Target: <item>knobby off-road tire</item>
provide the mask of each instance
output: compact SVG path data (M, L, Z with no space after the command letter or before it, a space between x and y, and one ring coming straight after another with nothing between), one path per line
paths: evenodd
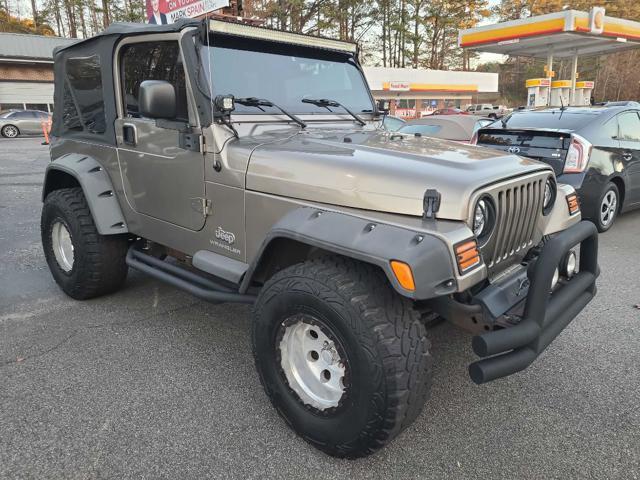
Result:
M66 188L51 192L45 199L41 219L41 232L44 251L48 265L55 280L65 293L75 299L81 300L88 299L113 292L120 288L126 279L128 268L125 261L128 244L126 235L99 235L88 205L81 188ZM60 243L68 248L59 249Z
M273 276L262 289L255 304L252 337L254 358L264 389L279 413L293 429L312 445L333 456L351 458L365 456L384 446L414 421L421 411L430 391L432 374L432 361L425 329L410 301L394 292L381 269L341 257L323 257L287 268ZM302 344L319 340L327 339L336 347L329 352L342 361L331 366L333 373L345 371L340 384L344 390L336 404L323 408L308 399L303 400L295 378L285 372L286 358ZM319 356L311 350L304 352L313 368L314 362L333 358L323 350ZM289 328L300 334L304 341L287 344ZM306 371L303 366L297 373Z

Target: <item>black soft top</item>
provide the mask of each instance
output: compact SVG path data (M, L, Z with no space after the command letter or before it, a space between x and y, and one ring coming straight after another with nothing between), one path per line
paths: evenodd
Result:
M56 48L53 53L54 61L54 105L52 135L58 137L74 138L112 145L116 145L116 139L114 123L116 116L116 104L113 77L113 58L116 46L122 38L137 35L178 32L185 28L202 25L201 21L190 19L181 19L174 23L165 25L154 25L135 23L114 23L97 35L66 46ZM85 129L72 129L65 126L63 117L65 110L74 107L64 104L64 96L67 73L66 66L68 59L96 56L97 55L99 59L102 88L102 98L104 109L104 123L98 131L89 132Z
M104 30L94 36L86 39L82 39L69 45L56 47L53 52L54 56L61 51L78 48L88 43L114 43L124 36L179 32L186 27L197 26L201 25L202 21L186 18L178 20L174 23L163 25L145 24L141 23L123 22L116 22L111 24Z

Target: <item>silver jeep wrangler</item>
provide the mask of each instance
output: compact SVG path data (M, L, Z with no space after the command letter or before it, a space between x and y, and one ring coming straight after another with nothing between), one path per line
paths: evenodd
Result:
M557 184L550 166L502 152L417 136L389 133L382 128L386 108L374 102L359 64L357 45L233 23L186 20L164 27L114 23L104 33L55 51L55 106L49 164L43 189L42 242L53 277L67 295L80 300L114 292L124 284L129 266L210 302L239 302L253 305L252 341L256 367L267 395L287 423L307 441L331 455L350 458L371 454L395 437L418 416L429 393L432 370L426 327L442 318L473 333L472 348L481 359L469 366L470 378L479 385L527 368L596 294L597 233L593 224L581 221L578 201L572 187Z

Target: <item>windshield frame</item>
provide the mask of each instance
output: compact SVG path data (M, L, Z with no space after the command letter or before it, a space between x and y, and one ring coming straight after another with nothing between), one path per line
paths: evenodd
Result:
M272 41L211 32L209 37L211 41L210 45L200 42L197 48L200 65L201 77L206 83L206 87L212 94L212 98L223 93L214 91L209 73L209 61L211 57L208 49L222 45L231 43L230 48L236 47L232 42L238 42L243 48L238 49L261 54L275 54L272 50L276 49L276 54L289 55L302 58L318 58L322 60L331 62L333 54L341 58L335 62L349 64L355 69L366 92L368 111L361 111L356 108L356 113L366 121L376 119L379 115L376 107L376 103L357 55L342 51L336 51L314 47ZM299 117L311 117L316 120L336 119L353 121L353 117L339 107L331 107L332 111L320 106L314 107L318 111L310 111L298 109L295 105L282 105L287 110ZM241 116L246 120L252 117L261 118L267 117L280 118L285 117L277 108L263 107L265 111L255 108L251 111L233 111L232 116ZM280 104L277 99L269 98L263 99ZM301 99L300 104L301 108L306 106ZM215 68L215 57L211 66Z

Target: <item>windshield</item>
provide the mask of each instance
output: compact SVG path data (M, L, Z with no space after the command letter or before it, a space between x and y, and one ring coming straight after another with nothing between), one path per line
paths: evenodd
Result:
M0 118L6 118L14 111L10 111L11 110L7 111L0 111Z
M391 116L385 116L383 126L387 131L393 132L397 131L407 123L399 118Z
M230 94L236 97L255 97L268 100L293 113L300 114L306 113L325 114L329 112L344 113L343 109L336 107L326 108L302 102L303 99L329 99L340 103L356 113L373 112L373 105L368 88L360 71L350 55L296 46L216 35L211 37L211 46L203 46L201 55L205 74L212 83L213 96ZM258 107L236 104L236 113L263 113ZM260 107L267 113L276 113L277 109L270 107Z

